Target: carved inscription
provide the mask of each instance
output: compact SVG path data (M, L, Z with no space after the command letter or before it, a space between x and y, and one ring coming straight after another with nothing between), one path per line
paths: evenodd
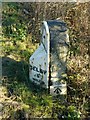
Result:
M35 66L30 65L29 67L31 71L32 70L36 72L35 74L34 72L33 79L34 81L40 83L40 82L43 78L43 74L44 76L47 72L47 71L42 69Z
M30 65L30 70L32 70L40 73L45 75L47 71L42 69L35 66Z

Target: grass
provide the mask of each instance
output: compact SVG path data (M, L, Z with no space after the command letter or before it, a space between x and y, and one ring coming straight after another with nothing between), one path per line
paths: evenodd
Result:
M62 116L60 115L61 113L64 117L66 113L64 112L67 110L66 105L68 103L64 104L64 98L60 96L55 98L48 94L48 93L47 89L41 89L43 88L33 83L29 80L29 59L30 55L34 52L37 47L37 45L34 45L26 41L22 42L19 41L19 44L17 41L15 45L8 43L9 44L3 43L3 48L2 67L2 85L3 89L2 94L2 98L0 101L3 105L2 119L8 120L24 120L30 118L56 118ZM63 105L62 103L63 100Z
M21 61L17 61L9 57L2 57L2 61L3 71L2 70L3 79L2 86L5 88L3 92L5 96L5 99L3 95L4 102L3 100L1 101L4 105L3 118L7 119L7 118L11 119L15 119L13 117L15 113L20 114L16 111L21 111L23 117L23 114L28 114L29 117L41 117L39 116L47 117L51 117L51 110L53 102L52 100L52 96L48 95L46 89L42 89L40 86L36 85L29 80L28 72L29 74L28 67L29 69L28 63L23 60ZM17 116L20 117L20 115ZM19 119L18 117L17 119ZM6 102L5 100L6 99ZM9 103L11 104L8 104Z

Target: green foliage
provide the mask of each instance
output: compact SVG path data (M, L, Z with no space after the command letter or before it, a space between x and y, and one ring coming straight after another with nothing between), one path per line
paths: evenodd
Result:
M80 118L80 113L76 108L76 107L71 105L71 106L68 107L68 120L80 120L81 116Z
M21 14L21 10L20 12L21 7L20 3L16 4L18 3L5 3L7 4L3 3L3 8L4 6L3 10L3 14L2 15L3 19L2 22L3 30L3 34L4 36L14 40L25 40L27 35L27 30L26 21L24 21L22 15Z
M48 96L44 93L40 95L40 93L38 94L34 93L32 88L30 91L30 88L27 87L26 84L18 82L12 82L14 83L10 85L12 86L9 86L10 89L12 87L14 92L13 94L18 97L15 99L19 102L22 102L23 103L21 107L26 111L24 112L28 112L29 115L28 109L29 111L30 107L32 110L30 111L32 115L34 110L34 116L32 117L36 117L40 114L41 116L41 114L46 116L46 117L50 116L50 112L52 107L53 102L52 104L52 97L48 95ZM30 83L30 86L32 86L32 83ZM37 89L37 87L34 88Z
M3 86L6 87L5 95L5 106L3 118L8 119L14 120L15 119L21 119L25 117L28 113L28 118L37 117L52 118L56 118L72 120L80 120L80 112L85 115L87 115L86 111L88 108L88 90L88 86L89 64L89 60L88 59L90 55L89 49L90 47L89 43L89 39L88 37L90 32L89 29L89 10L90 2L79 4L65 3L67 4L59 3L23 3L10 2L4 3L3 1L2 6L3 6L2 13L2 19L3 47L3 56L5 56L5 61L3 58L3 77L4 81ZM68 79L67 77L68 92L67 99L68 103L65 101L66 97L64 98L59 95L60 91L59 89L56 90L57 94L56 99L55 96L52 100L52 96L48 95L46 89L43 90L42 87L40 87L31 82L28 78L28 63L30 55L34 52L37 47L37 46L36 42L40 42L40 36L38 35L40 27L41 21L47 19L47 20L51 19L55 19L59 17L67 23L68 23L69 32L70 40L70 55L68 59ZM8 99L10 100L10 104L8 104ZM67 114L68 111L68 116Z

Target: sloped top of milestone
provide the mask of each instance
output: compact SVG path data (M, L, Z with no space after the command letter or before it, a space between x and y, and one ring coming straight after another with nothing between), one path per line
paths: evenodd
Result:
M48 20L47 23L49 27L50 30L59 31L59 32L63 32L67 31L67 28L66 23L60 20Z

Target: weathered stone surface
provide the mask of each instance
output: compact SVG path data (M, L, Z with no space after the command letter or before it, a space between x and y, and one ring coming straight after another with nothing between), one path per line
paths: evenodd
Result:
M68 48L69 40L68 31L65 23L61 21L60 22L58 21L54 21L54 24L51 20L50 23L48 21L50 33L50 58L51 56L50 60L51 68L50 67L51 71L51 80L53 84L52 85L50 88L52 93L52 91L56 91L51 89L54 89L57 84L57 88L59 86L61 86L62 91L65 91L64 94L66 93L66 88L67 90L66 85L65 79L66 73L66 68L67 70L66 65L67 60ZM64 89L63 87L64 84Z

